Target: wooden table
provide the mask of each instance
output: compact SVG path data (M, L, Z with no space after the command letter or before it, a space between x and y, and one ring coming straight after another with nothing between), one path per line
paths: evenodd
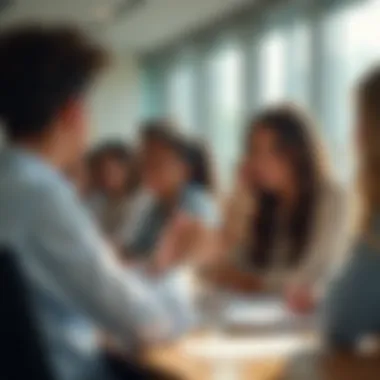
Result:
M272 380L380 380L380 356L361 357L347 354L321 355L316 343L314 349L310 344L310 336L304 336L308 349L303 349L301 345L298 350L276 353L274 349L272 353L267 353L260 357L254 349L251 356L247 350L240 354L232 352L229 356L228 351L206 355L197 355L197 349L202 351L202 345L213 343L216 348L218 341L212 339L220 339L220 345L227 344L229 338L234 345L234 340L239 338L229 337L215 338L210 334L205 333L191 335L172 345L158 348L147 353L145 359L147 363L175 374L184 380ZM253 336L239 342L248 346L250 338L253 346L258 344Z

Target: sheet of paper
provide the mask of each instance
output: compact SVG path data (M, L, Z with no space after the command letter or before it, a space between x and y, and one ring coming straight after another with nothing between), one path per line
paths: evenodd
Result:
M277 331L282 330L297 329L312 328L315 324L315 315L302 316L294 314L288 310L281 299L273 297L259 298L252 297L242 298L237 298L231 297L231 301L227 303L223 313L224 327L241 327L250 328L258 330L273 330Z
M270 337L260 337L235 338L228 336L213 336L196 340L185 342L183 349L184 353L204 359L223 360L231 360L252 358L253 359L259 359L275 357L290 357L302 352L312 351L316 346L316 342L303 336L295 334L289 334L287 335L278 335Z

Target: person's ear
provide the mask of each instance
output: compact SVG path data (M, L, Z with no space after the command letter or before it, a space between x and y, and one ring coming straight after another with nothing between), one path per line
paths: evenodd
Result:
M84 120L84 106L83 102L79 99L69 99L59 113L59 117L63 124L68 128L74 128L78 126L83 124Z

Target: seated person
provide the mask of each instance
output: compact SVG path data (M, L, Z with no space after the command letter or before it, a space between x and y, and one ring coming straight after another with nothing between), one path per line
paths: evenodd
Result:
M238 186L226 209L224 237L223 243L227 248L227 260L215 269L214 280L224 286L243 291L254 292L279 292L284 294L290 306L299 311L311 308L327 270L334 256L338 254L346 240L346 231L347 207L342 189L327 175L322 159L318 155L319 142L313 137L308 120L298 111L291 107L284 106L267 110L253 120L248 131L246 142L246 154L240 171Z
M198 257L203 256L204 260L211 248L210 242L211 236L218 226L219 221L218 210L211 193L198 181L192 181L196 173L193 169L193 149L180 137L176 133L166 132L155 135L150 141L149 154L143 155L142 170L142 183L153 195L154 199L149 207L135 224L134 233L126 243L126 247L128 254L140 259L149 258L160 245L172 239L177 239L178 254L193 250L197 252ZM188 230L188 236L180 236L176 233L176 229L185 225Z
M351 253L343 266L337 268L337 272L327 293L323 320L326 338L331 345L341 348L353 348L362 339L372 335L379 336L380 332L380 209L380 133L380 67L378 67L365 76L358 89L358 123L357 127L359 168L359 186L363 209L363 217L356 244L352 246Z
M151 261L159 263L153 283L144 281L127 269L121 270L113 261L109 248L88 216L80 199L62 173L82 157L87 143L86 99L89 88L104 63L105 53L83 35L69 28L33 26L3 32L0 38L0 114L7 146L0 152L0 243L14 251L29 284L42 339L46 346L46 353L56 380L110 380L114 378L102 359L95 331L105 332L118 341L122 347L134 351L137 347L154 344L173 338L173 332L177 330L175 316L167 306L164 293L157 294L157 284L165 284L167 271L171 266L170 258L165 252L165 261L156 256Z
M134 168L133 156L131 151L123 142L107 142L96 148L91 157L91 172L94 184L94 191L88 199L89 206L102 231L105 235L116 247L120 247L124 238L124 234L128 227L127 224L136 183Z

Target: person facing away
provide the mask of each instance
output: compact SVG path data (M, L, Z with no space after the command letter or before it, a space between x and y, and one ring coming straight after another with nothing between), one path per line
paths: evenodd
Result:
M361 198L362 216L362 221L356 241L352 248L351 253L343 266L338 267L328 291L324 306L323 326L327 343L335 347L344 348L353 348L363 339L373 335L379 336L380 330L380 191L380 155L380 65L363 77L357 89L357 105L356 128L359 176L359 194Z
M130 208L136 181L134 173L133 162L134 158L131 149L121 142L110 141L104 143L94 150L91 156L91 170L94 181L94 191L87 199L90 208L101 229L107 238L117 247L121 247L124 237L124 233L129 227L125 225L128 221Z
M168 311L163 300L164 295L157 296L156 287L165 277L157 273L153 283L142 281L130 271L121 269L113 262L110 250L89 218L73 188L69 185L62 172L82 157L87 141L86 95L93 81L105 62L105 53L78 31L65 27L29 26L5 31L0 38L0 116L3 122L7 145L0 153L0 243L13 249L30 285L33 303L48 357L57 380L110 379L109 374L99 357L99 348L95 338L95 329L100 329L118 340L123 347L132 348L136 344L147 344L171 338L173 331L173 314ZM165 269L161 263L160 268L163 274ZM170 266L167 255L165 263Z
M225 286L240 290L252 292L279 292L285 296L290 306L295 310L304 311L311 309L327 269L332 259L342 248L346 239L346 216L347 206L342 189L327 174L318 150L320 146L312 134L310 122L301 111L292 106L284 105L265 110L250 123L245 142L245 153L238 175L238 184L226 208L224 240L225 247L228 247L226 264L216 267L215 280Z
M154 134L149 134L149 139L145 140L145 146L147 154L142 155L142 174L141 181L145 189L149 190L153 197L150 205L145 211L139 221L134 224L138 227L126 242L126 248L129 254L142 259L149 258L156 248L161 246L165 241L173 239L177 241L177 254L181 255L187 251L197 250L197 256L206 255L207 247L210 236L218 226L219 220L218 210L211 193L207 189L208 184L198 182L208 180L204 178L195 179L195 175L199 175L193 169L194 152L198 152L196 148L190 145L179 135L170 131L157 129ZM179 225L187 225L187 236L181 236L176 232ZM191 241L195 247L188 246Z

